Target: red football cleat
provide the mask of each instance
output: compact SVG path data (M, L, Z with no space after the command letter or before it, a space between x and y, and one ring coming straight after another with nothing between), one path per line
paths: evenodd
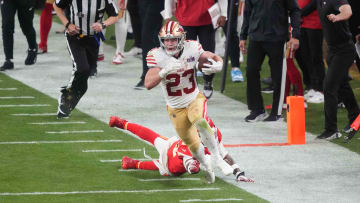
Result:
M120 118L115 116L111 116L110 118L109 125L111 127L117 127L123 129L124 129L125 125L127 122L127 120L123 119Z
M104 54L99 54L97 60L98 61L104 61L104 57L105 59Z
M122 168L125 169L136 169L136 166L139 161L137 160L135 160L127 156L124 156L122 159Z

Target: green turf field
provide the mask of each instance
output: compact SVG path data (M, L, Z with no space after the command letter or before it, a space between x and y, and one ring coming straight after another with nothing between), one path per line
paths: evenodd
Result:
M158 153L154 148L114 128L110 128L107 124L76 110L72 112L74 116L68 119L58 120L54 114L57 107L57 101L11 78L0 72L0 152L1 156L0 163L0 202L155 202L177 202L181 200L198 199L241 199L245 202L266 202L261 199L219 179L212 185L206 184L202 173L195 175L186 175L182 178L196 178L190 180L185 179L180 181L173 178L160 176L158 172L152 171L132 171L127 172L119 171L122 163L118 161L125 155L136 158L144 158L142 148L146 148L146 153L153 157L157 157ZM121 152L82 152L86 150L113 150L116 149L137 149L141 151ZM54 122L65 122L58 126ZM165 178L169 178L170 180L160 181ZM39 105L37 106L23 106L25 105ZM148 179L161 179L152 181ZM111 160L115 162L104 162Z

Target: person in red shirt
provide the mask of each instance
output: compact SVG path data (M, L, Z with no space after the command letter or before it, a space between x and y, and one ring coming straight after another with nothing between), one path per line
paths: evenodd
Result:
M322 51L323 34L319 16L316 10L306 16L302 15L301 20L302 18L301 28L300 45L299 49L296 53L296 59L303 73L303 80L307 90L310 90L304 96L307 101L311 103L323 103L324 99L323 92L323 82L325 75L325 67L324 67ZM311 2L311 0L297 0L301 10L303 8Z
M189 149L182 141L182 140L176 137L167 138L160 135L150 129L135 123L131 123L124 119L114 116L110 116L109 127L115 127L129 131L133 133L140 138L152 144L156 148L160 155L159 159L153 159L144 153L144 154L150 161L143 161L135 160L127 156L122 157L122 169L152 170L159 171L161 175L168 176L180 176L185 173L194 174L200 172L199 161L193 157ZM234 169L233 173L235 177L236 181L251 182L255 182L251 179L246 177L244 171L241 171L239 167L225 149L222 143L222 135L218 128L216 128L212 120L208 117L206 119L209 124L214 130L223 159ZM205 154L209 155L210 153L206 147L205 150Z
M186 32L186 40L197 40L198 37L200 43L205 51L209 51L215 53L215 30L212 24L212 21L208 9L215 4L215 0L177 0L176 5L174 0L165 0L165 21L168 22L172 16L174 9L176 18L181 26L183 27ZM204 84L204 88L203 95L208 99L212 96L213 90L212 81L215 75L214 73L209 75L203 74ZM228 0L218 0L220 11L220 16L217 22L217 26L223 27L225 25L227 16L227 10Z

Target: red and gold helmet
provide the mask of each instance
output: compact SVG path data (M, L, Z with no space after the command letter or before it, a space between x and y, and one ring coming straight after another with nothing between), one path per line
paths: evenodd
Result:
M186 34L184 30L181 25L177 22L173 21L169 21L169 22L163 25L158 35L161 47L165 50L166 53L170 55L174 55L179 52L183 49L184 43L186 36ZM176 50L172 51L167 50L165 46L164 41L166 39L178 39L178 43L176 47Z

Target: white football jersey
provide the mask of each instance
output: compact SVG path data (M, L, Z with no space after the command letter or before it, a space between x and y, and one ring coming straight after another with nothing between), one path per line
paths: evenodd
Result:
M174 71L170 72L167 76L163 78L160 84L164 93L166 102L169 107L174 108L182 108L186 107L195 99L199 92L196 80L195 71L195 66L200 56L204 51L201 46L199 42L190 40L186 40L184 43L184 47L181 56L177 59L172 56L167 55L165 51L161 48L157 48L150 50L146 58L148 67L157 67L164 68L168 66L174 66L178 67Z

